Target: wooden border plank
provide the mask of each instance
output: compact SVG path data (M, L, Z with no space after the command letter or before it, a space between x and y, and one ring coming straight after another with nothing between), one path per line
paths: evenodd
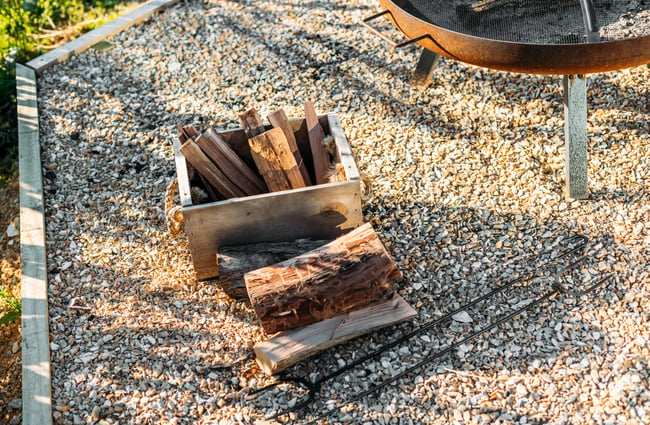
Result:
M47 425L52 424L51 375L49 345L47 278L43 189L40 153L36 74L31 68L16 64L16 73L19 152L21 267L22 301L22 351L23 423L27 425Z
M26 65L35 70L38 75L51 66L69 59L73 55L81 53L100 41L117 33L145 19L158 10L168 7L178 2L180 0L152 0L122 16L115 19L83 35L68 43L38 57L28 62Z

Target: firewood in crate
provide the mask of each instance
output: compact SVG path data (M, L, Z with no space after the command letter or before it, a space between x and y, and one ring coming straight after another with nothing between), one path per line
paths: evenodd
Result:
M196 138L196 143L207 156L214 162L227 178L242 190L247 195L251 195L260 194L266 192L264 184L253 172L211 127L203 134Z
M237 299L248 299L244 277L245 273L286 260L317 248L329 242L328 240L318 240L300 239L295 241L287 242L261 243L219 248L216 258L219 273L217 284L231 297Z
M294 133L292 129L287 116L283 109L280 109L270 114L267 118L273 127L281 128L289 144L291 150L299 167L305 185L309 186L312 185L306 165L298 148Z
M273 129L269 131L249 139L249 145L251 150L251 154L263 178L271 192L291 189L295 185L297 187L304 187L304 182L299 186L300 182L295 180L296 177L301 178L296 162L292 155L290 160L293 160L292 168L285 169L286 164L281 159L287 159L277 154L274 144L278 138L285 138L281 129ZM280 150L281 153L292 154ZM289 175L294 178L291 182Z
M193 140L188 140L180 147L180 151L189 163L197 169L198 173L226 199L245 196L245 194L224 175L211 161Z
M253 107L243 113L239 116L240 120L248 138L252 138L265 132L265 128L261 117Z
M386 298L392 294L392 283L401 278L401 274L370 224L365 224L341 237L317 249L274 265L246 273L244 277L249 298L264 329L269 334L294 328L336 316Z
M196 139L200 134L196 128L191 124L185 127L184 126L184 131L187 137L191 139Z
M327 183L327 174L330 167L330 163L329 156L322 142L325 138L324 130L320 124L312 101L308 101L304 103L305 117L308 132L308 136L313 159L316 184L322 184Z

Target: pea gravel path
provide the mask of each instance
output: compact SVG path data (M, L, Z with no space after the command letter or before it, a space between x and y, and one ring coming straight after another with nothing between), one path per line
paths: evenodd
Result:
M319 112L337 111L362 172L373 182L364 211L406 276L396 288L419 312L416 321L346 344L291 370L305 376L333 368L499 284L547 263L576 234L588 235L587 261L566 279L578 285L612 273L610 286L576 303L575 298L563 295L521 316L382 391L330 414L330 423L419 424L547 423L556 424L650 424L650 69L643 67L589 77L589 169L592 200L571 203L564 200L564 149L560 78L500 73L443 59L430 89L412 89L409 79L419 52L415 48L394 52L357 24L379 8L375 1L201 1L185 1L110 39L112 50L91 50L47 70L38 81L46 213L54 417L57 424L259 423L289 402L281 392L249 401L242 394L270 381L256 367L250 348L264 337L248 304L230 301L212 282L195 282L185 234L173 236L165 229L164 190L175 175L171 145L178 125L237 127L237 113L253 105L264 115L282 106L290 116L301 116L301 102L313 99ZM524 305L549 286L556 268L549 263L531 284L519 285L505 296L460 315L438 331L420 337L324 387L308 421L342 401L421 358L435 348L514 307Z

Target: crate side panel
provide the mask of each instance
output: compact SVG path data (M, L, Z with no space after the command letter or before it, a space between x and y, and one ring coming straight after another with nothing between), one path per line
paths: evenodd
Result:
M197 279L202 280L217 276L216 254L219 246L228 246L266 242L290 241L301 238L322 239L332 239L359 226L362 222L360 187L358 180L317 186L236 200L222 202L204 206L184 208L185 232L188 238Z

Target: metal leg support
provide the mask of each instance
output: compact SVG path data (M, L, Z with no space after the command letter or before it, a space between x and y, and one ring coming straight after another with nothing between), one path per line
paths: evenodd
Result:
M575 199L586 199L588 195L587 160L587 114L586 81L584 75L565 75L563 80L564 96L563 102L564 106L565 130L565 147L566 191L567 197Z
M425 48L424 47L412 78L412 84L424 88L430 85L433 71L437 66L439 59L439 55Z

